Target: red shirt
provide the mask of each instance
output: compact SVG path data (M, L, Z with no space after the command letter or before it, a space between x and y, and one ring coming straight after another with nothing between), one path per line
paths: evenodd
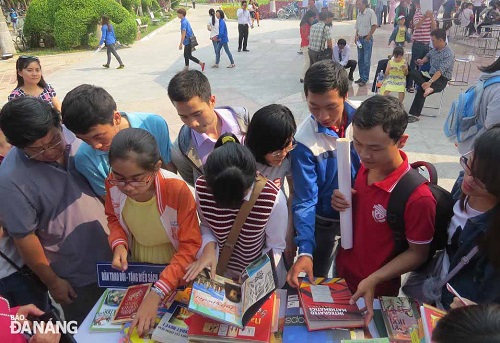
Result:
M305 47L309 45L309 37L310 33L311 25L306 23L306 24L300 26L301 43L301 47Z
M393 233L386 220L388 203L391 192L402 177L410 168L406 154L400 150L403 163L387 177L382 181L367 185L368 170L362 165L355 180L355 188L358 192L352 197L353 209L353 248L348 250L340 249L336 259L337 276L345 278L350 289L354 293L357 289L359 283L391 260L394 247L394 238ZM412 193L406 205L404 216L406 237L408 242L416 244L427 244L431 242L434 234L434 225L436 209L436 201L427 185L423 184ZM400 285L400 277L379 284L376 289L375 296L397 296Z

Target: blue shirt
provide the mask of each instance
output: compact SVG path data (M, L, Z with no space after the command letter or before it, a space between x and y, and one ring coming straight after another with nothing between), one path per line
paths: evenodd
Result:
M185 18L181 19L181 33L182 35L182 31L186 31L186 35L183 41L183 45L187 46L188 45L190 44L190 37L193 36L193 31L190 24L188 20L184 17Z
M75 164L78 171L86 177L95 192L101 196L105 196L105 178L109 175L110 171L108 152L104 151L96 150L86 143L82 143L75 157ZM164 119L159 115L146 113L121 113L129 122L131 127L144 129L153 135L159 146L161 157L164 163L169 163L171 160L170 152L172 144L169 135L168 125Z
M225 44L228 43L228 33L226 24L224 19L220 18L222 19L219 19L219 36L220 42L221 44Z
M101 30L102 36L101 34L101 39L99 45L102 45L105 41L106 45L108 45L115 44L116 40L116 39L113 26L110 23L109 27L110 27L108 30L108 25L102 25Z

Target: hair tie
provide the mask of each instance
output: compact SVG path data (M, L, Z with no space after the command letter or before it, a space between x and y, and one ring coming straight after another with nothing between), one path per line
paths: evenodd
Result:
M223 138L221 142L223 143L221 144L224 144L230 142L236 143L236 140L231 136L227 136Z

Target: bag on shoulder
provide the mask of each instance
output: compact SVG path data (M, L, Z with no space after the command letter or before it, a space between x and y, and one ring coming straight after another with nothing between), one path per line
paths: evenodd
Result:
M436 251L444 249L447 244L447 230L451 219L453 215L454 200L450 192L437 185L438 178L436 169L432 164L428 162L419 161L411 164L411 168L398 182L391 193L387 210L387 221L394 234L395 245L394 252L395 257L409 248L405 233L404 212L409 198L416 188L426 182L436 202L436 212L435 217L434 234L427 261L419 268L425 268L432 259ZM429 175L429 181L418 172L418 168L425 168Z
M197 39L195 35L193 33L193 35L189 37L191 47L193 48L199 45L197 41Z
M462 142L475 135L480 130L484 127L484 123L481 123L475 110L480 104L484 89L489 86L496 83L500 83L500 76L495 76L483 81L479 80L474 86L469 87L466 91L461 93L457 99L452 104L444 125L444 133L449 139L455 142Z
M460 11L456 13L455 13L453 17L453 23L458 26L459 24L460 26L460 19L459 17L462 12Z

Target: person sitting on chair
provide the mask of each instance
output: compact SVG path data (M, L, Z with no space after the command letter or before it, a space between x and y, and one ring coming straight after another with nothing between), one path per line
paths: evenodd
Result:
M337 45L333 49L333 60L341 65L346 69L349 68L349 80L352 81L354 80L353 75L357 65L357 61L349 59L350 55L350 48L347 44L345 39L342 38L338 40Z

